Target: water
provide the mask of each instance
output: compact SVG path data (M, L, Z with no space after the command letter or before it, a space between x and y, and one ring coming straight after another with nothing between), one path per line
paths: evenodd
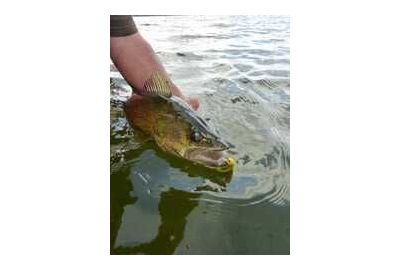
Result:
M200 99L199 114L218 130L222 137L233 144L237 166L231 178L204 171L186 164L157 150L154 144L141 134L129 127L121 111L111 108L111 254L289 254L290 210L289 184L290 172L290 158L289 135L290 123L289 18L280 16L163 16L158 17L136 17L135 21L141 33L152 45L173 80L187 96L194 95ZM111 65L111 77L113 81L111 95L123 98L130 95L130 90L118 72Z

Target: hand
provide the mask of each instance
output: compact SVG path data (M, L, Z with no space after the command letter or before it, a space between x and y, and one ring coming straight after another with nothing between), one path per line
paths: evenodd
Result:
M185 100L194 110L198 110L200 103L199 104L199 99L195 97L187 97L189 98L185 98Z
M165 75L167 73L148 42L138 33L132 35L120 37L112 37L110 43L111 52L111 57L116 67L128 83L135 89L142 89L147 79L156 71L162 71ZM180 97L184 100L195 110L197 110L199 106L199 99L192 97L185 97L176 85L171 82L171 87L172 95Z
M195 97L185 97L180 90L176 85L172 83L172 85L171 89L172 95L179 97L185 101L195 110L197 110L199 107L200 106L199 99Z

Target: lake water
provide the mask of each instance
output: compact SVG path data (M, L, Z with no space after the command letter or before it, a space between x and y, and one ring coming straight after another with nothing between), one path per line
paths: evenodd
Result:
M111 108L111 175L110 179L111 197L111 254L289 254L290 214L290 147L289 143L290 117L290 51L289 47L290 19L285 16L157 16L157 17L134 17L140 32L151 44L173 80L187 96L197 96L200 100L199 114L218 131L221 137L233 144L237 165L231 179L187 166L159 151L152 142L130 127L119 109ZM130 88L111 64L111 96L123 99L131 95Z

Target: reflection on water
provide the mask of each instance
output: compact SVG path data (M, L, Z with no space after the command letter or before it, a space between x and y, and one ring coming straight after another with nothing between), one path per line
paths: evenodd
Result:
M158 215L145 215L144 219L137 223L130 224L127 220L126 227L120 227L120 238L129 238L129 232L133 232L139 237L134 237L136 241L129 243L125 243L121 240L117 239L114 243L118 247L112 250L112 254L173 254L178 245L183 239L187 216L193 208L197 206L198 202L192 199L200 195L193 194L178 190L172 189L161 193L159 200L158 213L161 219L157 219ZM127 215L132 212L135 213L140 206L125 209ZM150 230L156 235L153 239L152 236L145 233ZM156 224L159 224L156 233ZM129 224L133 226L128 227Z
M232 152L238 163L233 175L225 175L205 170L161 152L145 135L129 127L121 110L117 108L118 103L130 95L130 89L111 64L112 91L111 130L111 254L289 254L289 184L290 162L289 134L290 120L289 40L289 21L288 17L250 16L203 17L199 16L167 17L140 17L135 20L140 30L153 46L176 84L188 95L195 95L199 97L201 105L199 113L226 140L233 144Z

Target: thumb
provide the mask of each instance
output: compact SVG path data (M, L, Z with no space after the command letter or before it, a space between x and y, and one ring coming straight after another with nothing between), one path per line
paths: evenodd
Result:
M186 101L194 110L198 110L198 109L200 105L199 99L195 97L190 97L186 99Z

